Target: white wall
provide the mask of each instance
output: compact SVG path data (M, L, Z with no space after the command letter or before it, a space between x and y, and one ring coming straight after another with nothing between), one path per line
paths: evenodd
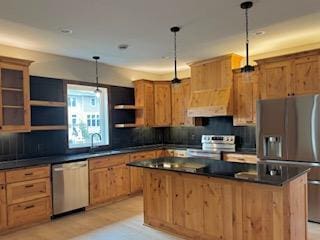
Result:
M3 45L0 45L0 55L5 56L30 60L34 61L30 67L30 74L38 76L58 78L60 79L75 80L89 82L95 82L95 67L94 62L62 56L12 47ZM160 75L127 69L100 63L99 68L99 82L119 86L132 86L132 80L145 79L156 80L160 78Z

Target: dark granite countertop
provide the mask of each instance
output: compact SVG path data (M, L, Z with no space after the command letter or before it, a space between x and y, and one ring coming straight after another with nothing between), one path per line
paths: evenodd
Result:
M120 154L131 153L135 152L148 150L167 149L171 149L184 150L188 148L201 148L201 145L186 145L164 144L158 144L154 145L147 145L118 149L106 151L102 151L91 153L85 153L71 154L61 155L42 157L31 158L12 160L4 160L0 161L0 170L10 169L14 168L34 166L48 164L56 164L69 162L85 160L90 158L115 155ZM237 151L236 153L242 153L238 151Z
M278 165L281 169L281 175L270 176L267 172L269 171L267 165L263 164L252 164L228 162L203 158L188 158L166 157L165 158L161 158L143 161L129 163L128 166L171 171L180 172L211 177L221 178L239 181L244 181L254 183L273 185L277 186L281 186L309 171L309 169L290 166L284 166ZM236 177L236 173L239 176L239 173L246 173L240 177L242 178ZM249 172L249 174L245 174Z

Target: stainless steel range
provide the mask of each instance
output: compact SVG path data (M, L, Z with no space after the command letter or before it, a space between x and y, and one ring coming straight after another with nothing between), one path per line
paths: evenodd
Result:
M235 136L229 135L202 135L201 144L202 142L202 149L187 149L187 153L188 157L204 157L211 158L217 160L222 160L222 152L235 152Z

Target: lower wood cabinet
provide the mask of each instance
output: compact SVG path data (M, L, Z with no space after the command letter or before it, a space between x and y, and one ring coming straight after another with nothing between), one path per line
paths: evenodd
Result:
M49 219L51 215L51 198L49 197L44 197L46 198L42 198L31 201L10 205L8 207L8 228L23 226L23 225L45 220L45 219Z
M131 193L142 191L143 185L143 169L141 168L134 167L130 167L130 189ZM141 161L156 158L156 151L144 151L146 152L142 152L134 153L130 154L130 162Z
M14 169L0 172L0 230L3 230L22 227L35 223L49 220L52 214L50 170L50 165L45 166L31 167Z
M306 191L307 187L307 175L302 176L283 186L274 186L234 181L166 171L144 169L144 215L146 224L162 229L184 235L192 239L260 240L283 239L306 239L306 229L307 209L303 206L307 205Z
M90 194L90 205L94 205L104 203L116 198L130 194L130 178L129 167L126 166L129 160L129 155L117 155L115 156L107 157L96 159L94 159L89 162L90 166L90 184L89 188Z
M3 184L1 184L0 187L0 231L6 228L7 226L7 213L6 196L6 186Z

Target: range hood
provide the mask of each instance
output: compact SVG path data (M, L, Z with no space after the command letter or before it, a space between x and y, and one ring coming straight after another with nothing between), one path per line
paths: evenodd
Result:
M193 91L191 94L191 98L189 106L187 113L189 117L202 117L225 116L229 116L233 115L233 108L232 99L233 101L232 92L232 88L225 88L221 89L215 89L203 90Z

